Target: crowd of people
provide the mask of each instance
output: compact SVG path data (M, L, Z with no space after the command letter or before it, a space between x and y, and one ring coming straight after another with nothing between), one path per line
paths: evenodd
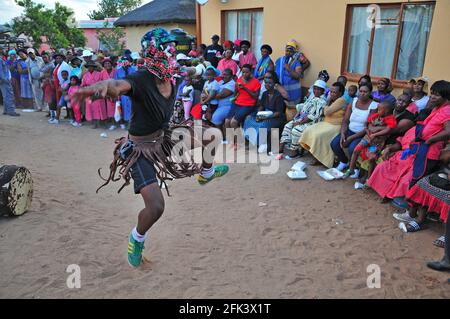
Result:
M247 142L256 146L259 153L266 153L279 160L298 158L309 152L317 162L329 168L333 167L344 173L344 178L356 178L355 188L371 188L380 195L383 202L389 202L405 211L393 215L399 222L399 228L405 232L414 232L426 228L426 222L436 214L443 222L447 221L450 203L450 82L443 80L436 81L429 87L428 79L424 77L411 79L398 97L393 95L393 83L386 77L375 81L368 75L362 76L356 85L347 85L347 79L343 74L329 84L330 76L326 70L320 71L314 84L307 90L302 90L301 82L310 62L294 39L286 43L284 54L276 60L272 59L272 47L266 43L260 48L261 58L257 59L248 40L224 41L221 46L219 36L214 35L210 46L202 44L185 54L179 53L176 57L179 76L176 84L177 92L172 121L176 123L188 123L198 119L224 132L223 143L238 147L236 140L228 141L225 133L227 128L241 128ZM13 105L48 112L50 125L61 123L61 109L66 109L66 119L77 128L85 121L92 122L92 127L125 128L133 113L131 102L127 96L121 96L117 100L89 98L79 104L72 98L79 88L107 79L121 79L138 71L142 65L141 53L127 50L119 57L88 50L65 50L52 53L42 52L39 57L34 48L23 50L0 51L0 81L5 108L4 114L17 116ZM433 269L450 270L450 253L448 244L443 261L429 265ZM280 131L279 147L275 150L271 145L269 136L274 128ZM447 223L447 236L442 235L433 244L444 248L449 238L449 227Z

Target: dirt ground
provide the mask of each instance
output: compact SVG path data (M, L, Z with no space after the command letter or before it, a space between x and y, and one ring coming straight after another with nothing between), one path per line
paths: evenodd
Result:
M166 212L150 232L144 255L149 261L138 269L132 269L126 262L127 238L143 205L140 197L133 194L131 185L118 194L119 183L114 183L96 194L95 190L101 184L96 171L101 166L105 172L112 157L113 140L126 132L94 130L87 126L75 128L66 123L55 126L48 125L45 113L23 113L19 119L0 115L0 165L7 164L23 165L31 171L34 179L34 195L31 211L18 218L0 217L0 298L400 298L450 298L448 274L428 270L425 262L442 258L443 250L432 245L432 241L444 231L441 224L431 224L427 230L411 234L402 234L391 214L396 211L388 204L381 204L373 190L354 190L351 180L325 182L315 172L319 167L307 166L308 180L292 181L285 175L295 161L281 161L278 174L261 175L259 164L231 164L229 175L201 187L193 178L169 182L172 197L166 197ZM69 289L66 283L68 276L67 267L72 264L80 265L81 273L81 289ZM368 289L366 282L369 274L367 266L377 264L381 271L381 288ZM101 132L107 132L108 138L100 137Z

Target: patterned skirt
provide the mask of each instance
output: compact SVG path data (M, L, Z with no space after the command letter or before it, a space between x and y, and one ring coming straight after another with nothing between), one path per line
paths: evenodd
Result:
M430 183L430 178L434 175L439 173L435 173L435 174L427 176L418 181L412 188L407 191L406 198L410 201L420 205L427 208L428 212L432 212L439 213L441 220L446 221L447 219L450 208L450 191L435 186Z

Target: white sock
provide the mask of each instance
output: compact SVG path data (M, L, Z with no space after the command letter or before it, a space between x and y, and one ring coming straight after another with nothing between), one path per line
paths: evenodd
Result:
M204 177L208 179L212 177L214 175L215 171L215 169L213 165L211 168L207 169L203 168L201 174Z
M133 238L137 241L142 243L143 242L146 240L147 236L146 234L142 235L138 233L136 226L134 229L133 227L132 234Z

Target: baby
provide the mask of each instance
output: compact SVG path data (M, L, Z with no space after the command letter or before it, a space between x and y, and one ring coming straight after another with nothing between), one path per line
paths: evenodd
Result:
M368 117L367 127L365 131L366 134L355 148L353 152L349 168L345 173L344 178L350 176L355 179L359 176L355 176L355 167L359 156L361 156L362 160L369 160L368 178L370 177L376 165L378 159L389 135L392 129L396 128L396 120L393 114L394 106L391 102L383 102L378 105L377 112Z

